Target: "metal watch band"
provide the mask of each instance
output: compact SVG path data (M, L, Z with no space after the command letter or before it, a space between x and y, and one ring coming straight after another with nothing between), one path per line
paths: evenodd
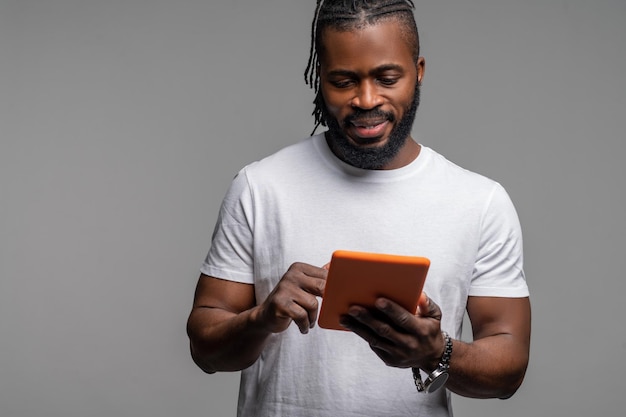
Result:
M452 352L452 340L448 333L444 331L442 331L445 343L444 351L437 368L427 376L426 380L422 381L420 369L413 367L412 371L415 385L418 392L423 392L425 391L431 393L436 391L445 384L448 378L448 374L450 359Z

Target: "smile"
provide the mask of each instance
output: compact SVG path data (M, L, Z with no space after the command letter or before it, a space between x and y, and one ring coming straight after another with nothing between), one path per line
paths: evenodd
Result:
M355 134L358 138L366 139L370 139L380 137L384 132L388 124L388 120L383 120L379 121L356 121L352 122L353 129Z

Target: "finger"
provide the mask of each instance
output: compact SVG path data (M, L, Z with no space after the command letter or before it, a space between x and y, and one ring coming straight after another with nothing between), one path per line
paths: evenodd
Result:
M321 283L323 291L323 283L325 282L317 279L311 279L316 280L318 285L307 288L294 295L292 302L292 318L299 328L302 333L307 333L310 328L313 328L316 322L319 309L318 297L314 293Z
M287 325L286 320L295 322L302 333L307 333L317 320L318 308L318 297L322 296L325 286L325 280L327 273L324 269L302 263L293 263L266 300L266 304L273 307L268 309L279 323L286 323L278 327L285 331Z
M349 316L353 318L360 325L358 328L362 329L360 335L367 338L368 343L373 346L378 346L382 347L386 344L392 345L396 345L402 337L402 331L396 328L391 320L379 311L374 309L370 310L360 306L352 306L348 311Z
M323 297L325 289L326 281L325 279L307 276L301 276L299 280L298 286L308 295L315 297ZM304 306L306 307L312 303L312 300L309 299Z
M437 320L441 320L442 314L440 307L433 301L423 292L420 297L418 304L418 313L420 317L429 318L433 318Z
M375 302L375 307L385 315L397 329L409 333L413 332L416 326L414 314L391 300L380 297Z
M290 271L295 274L293 276L297 281L297 285L305 291L315 296L323 296L328 272L327 270L307 264L295 264L290 267Z
M290 266L290 268L288 269L301 272L306 275L311 277L323 279L325 280L329 271L323 267L322 268L312 265L304 263L295 263Z
M314 296L312 299L304 299L295 300L290 304L288 314L292 320L298 327L302 334L306 334L313 327L316 320L317 310L317 301Z
M317 321L317 318L319 310L319 302L317 297L312 297L307 300L307 304L302 307L307 311L308 327L312 329Z
M349 309L349 314L341 317L340 324L360 337L368 343L372 349L376 349L381 351L390 352L393 347L393 342L389 341L390 334L393 330L389 325L376 319L368 310L359 306L354 306Z

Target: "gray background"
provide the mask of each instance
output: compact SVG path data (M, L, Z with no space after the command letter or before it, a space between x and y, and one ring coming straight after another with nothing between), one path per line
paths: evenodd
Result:
M308 135L312 127L312 93L303 83L314 2L288 0L240 1L176 0L0 0L0 415L9 417L162 416L234 416L239 374L204 375L189 359L185 325L200 264L206 252L219 204L231 178L241 166ZM444 0L417 3L417 16L427 68L414 136L458 164L496 179L507 188L518 209L525 233L526 267L533 303L533 338L531 364L523 387L510 401L454 399L457 416L619 416L626 406L626 328L624 321L626 223L624 219L626 132L626 2L620 0L573 1Z

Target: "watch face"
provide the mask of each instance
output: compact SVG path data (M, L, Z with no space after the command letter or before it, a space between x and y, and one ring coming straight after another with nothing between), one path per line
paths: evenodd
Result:
M436 391L442 387L446 383L449 376L447 372L445 371L441 371L438 373L434 373L430 376L432 376L431 382L427 385L427 390L430 394Z

